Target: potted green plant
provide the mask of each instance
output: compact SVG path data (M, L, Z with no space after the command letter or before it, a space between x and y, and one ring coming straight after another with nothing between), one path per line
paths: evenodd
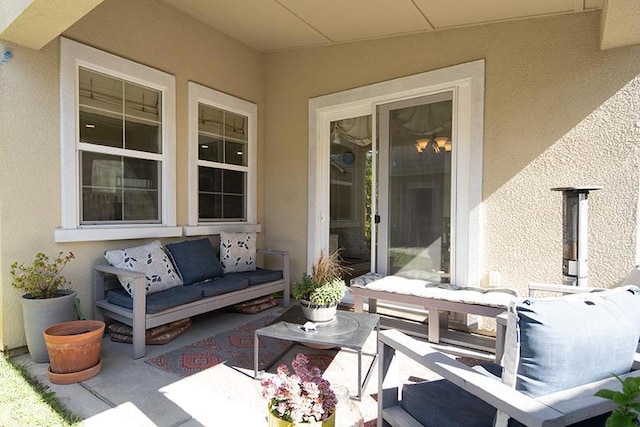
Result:
M606 423L606 427L633 427L640 426L640 377L633 377L622 380L618 375L613 375L622 383L622 392L608 389L598 390L595 395L612 401L616 404L616 408L607 419Z
M312 322L328 322L335 316L338 304L344 296L346 289L346 285L341 275L346 271L345 267L341 265L338 251L332 253L328 255L323 250L312 266L311 275L305 273L300 280L294 283L292 287L292 291L293 297L299 300L305 317Z
M49 359L43 335L43 330L52 325L62 322L70 321L75 319L75 309L74 304L77 293L69 288L70 283L61 273L64 268L74 257L72 251L65 255L62 251L53 259L41 252L36 254L32 263L28 264L15 262L11 264L12 286L25 292L21 297L26 341L29 352L33 360L38 363L47 363Z

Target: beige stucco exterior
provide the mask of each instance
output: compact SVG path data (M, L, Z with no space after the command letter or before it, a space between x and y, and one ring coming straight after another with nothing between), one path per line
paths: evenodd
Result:
M524 291L528 281L559 283L561 278L561 195L548 189L556 186L602 184L606 189L591 196L590 247L591 284L595 286L613 286L635 265L637 240L638 164L640 81L640 49L636 47L599 51L598 14L592 13L489 25L456 30L273 54L267 57L267 141L266 164L277 164L288 173L282 175L277 168L265 168L266 195L265 216L268 239L273 245L290 247L295 267L305 265L305 240L295 238L305 233L307 220L306 191L289 177L307 175L307 103L309 98L483 58L486 62L485 101L483 203L484 218L483 271L501 271L504 284Z
M528 281L559 282L561 251L561 196L548 188L563 185L603 184L604 189L591 195L590 248L591 285L604 287L616 285L636 262L640 169L637 147L640 140L640 45L603 51L599 49L599 12L479 26L424 34L267 54L260 53L155 0L111 0L105 1L66 31L63 36L172 74L176 77L177 146L177 225L187 224L187 80L257 103L259 112L258 193L258 220L263 226L262 239L267 246L290 251L294 279L305 269L307 248L307 138L308 98L479 59L486 60L483 176L483 271L501 271L504 283L523 292ZM60 226L59 39L36 51L12 45L13 59L0 67L0 285L0 344L11 349L24 345L19 292L9 285L9 264L14 260L29 260L37 252L73 251L78 257L68 268L68 276L79 293L84 313L91 313L91 265L102 257L103 250L136 245L142 241L120 241L54 244L54 229Z
M38 250L52 255L60 251L73 251L77 258L64 271L79 295L84 314L92 311L91 266L102 257L103 250L138 245L151 240L117 241L54 244L54 231L60 224L60 211L59 38L38 51L12 45L13 58L0 69L0 86L3 92L0 114L0 168L1 172L0 193L2 204L0 219L0 257L2 261L1 343L3 347L13 348L24 345L20 292L10 286L9 265L13 260L30 261ZM263 164L265 111L264 104L264 55L259 53L164 4L148 0L132 2L122 0L105 2L63 34L66 37L172 74L176 79L176 122L177 216L179 225L185 225L187 216L187 81L192 81L258 104L259 117L258 217L261 222L264 180L260 179Z

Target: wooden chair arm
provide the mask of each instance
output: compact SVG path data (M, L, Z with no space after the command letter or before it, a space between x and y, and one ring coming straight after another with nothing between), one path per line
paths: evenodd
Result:
M387 354L398 351L496 408L496 409L528 426L565 426L612 411L615 407L614 402L595 396L596 391L603 389L621 391L622 384L613 376L604 379L539 397L534 399L505 385L500 381L476 371L436 350L429 344L410 337L396 330L387 330L379 333L379 347L381 363L388 359ZM640 377L640 370L635 370L619 376L622 380L629 377ZM381 377L385 376L389 361L385 368L381 368ZM635 360L640 360L640 354L636 353Z
M384 361L385 346L400 352L470 393L483 400L500 411L528 426L548 427L566 425L564 414L546 405L535 399L529 397L488 376L476 371L456 360L436 350L429 344L412 338L396 330L380 331L379 338L381 357Z
M133 336L133 352L134 358L142 358L145 354L145 350L146 310L146 276L144 273L132 270L123 269L103 264L94 264L94 281L95 293L94 298L97 300L106 298L106 293L104 277L105 274L110 274L132 278L133 282L132 296L133 300L132 320Z
M278 255L283 256L288 256L290 252L286 251L273 249L270 248L260 249L261 248L257 249L257 253L270 254Z
M269 248L265 249L257 249L257 253L269 255L274 255L282 257L282 267L284 284L283 297L283 306L287 308L290 304L290 271L289 252L287 251L272 249Z
M599 288L595 288L582 286L574 286L554 284L550 284L533 282L529 282L528 285L529 293L529 297L534 297L535 291L541 291L559 293L564 295L567 294L578 294L591 292L595 290L599 290Z
M105 264L96 264L93 266L94 270L104 273L122 276L129 277L135 279L140 277L145 278L145 274L144 273L132 270L124 269Z

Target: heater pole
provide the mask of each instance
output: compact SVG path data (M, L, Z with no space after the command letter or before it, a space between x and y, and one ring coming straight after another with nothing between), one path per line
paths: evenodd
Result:
M550 189L553 191L561 191L563 194L563 242L562 281L564 285L577 286L588 286L588 195L590 191L602 190L602 186L588 186L586 187L559 187Z

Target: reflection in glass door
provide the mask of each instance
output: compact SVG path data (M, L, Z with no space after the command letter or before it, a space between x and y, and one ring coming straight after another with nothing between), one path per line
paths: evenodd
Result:
M371 243L372 231L371 226L372 192L372 134L371 115L331 121L330 176L330 231L329 247L332 252L339 249L344 264L348 268L345 280L371 271Z
M394 274L430 280L448 282L450 275L451 232L452 144L452 94L450 92L378 106L380 153L379 212L382 219L378 230L379 236L378 271L389 275Z

